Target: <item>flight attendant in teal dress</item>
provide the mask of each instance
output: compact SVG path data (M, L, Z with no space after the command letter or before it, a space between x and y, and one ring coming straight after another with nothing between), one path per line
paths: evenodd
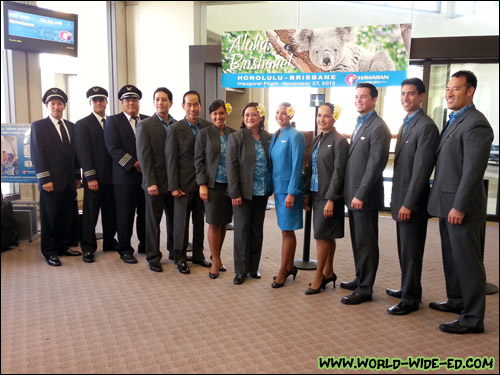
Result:
M290 122L294 114L294 110L291 104L284 102L277 107L275 118L280 128L273 136L269 152L272 165L272 175L274 190L276 213L279 226L282 232L282 253L280 269L272 284L273 289L283 287L287 277L292 275L295 280L297 269L294 265L294 259L296 247L296 237L294 231L303 227L303 217L302 208L303 204L302 169L305 147L305 139L302 133L291 127Z

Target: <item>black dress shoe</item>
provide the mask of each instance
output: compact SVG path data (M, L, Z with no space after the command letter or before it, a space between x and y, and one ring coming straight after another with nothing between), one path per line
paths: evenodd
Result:
M456 307L447 302L431 302L430 301L429 306L431 309L443 312L448 312L457 313L455 314L461 315L463 309L459 307Z
M68 248L63 250L58 251L58 256L81 256L82 254L81 252L77 251Z
M352 305L360 304L366 302L373 300L371 295L361 295L355 292L353 292L353 293L349 295L342 298L341 301L343 304Z
M402 295L401 290L400 290L389 288L386 289L386 294L392 297L401 299Z
M399 303L387 309L387 312L392 315L406 315L410 314L410 313L418 310L420 308L417 306L412 306L407 304L403 302L399 302Z
M195 264L201 265L203 267L210 268L212 264L209 260L205 259L201 260L192 260L192 263Z
M254 273L249 273L250 277L254 278L255 279L261 279L261 275L259 271L258 271Z
M243 283L244 281L244 275L239 275L237 274L234 279L233 282L234 284L239 285Z
M50 266L61 266L61 263L58 257L53 255L46 258L47 262Z
M138 263L138 262L136 258L133 254L122 254L124 255L120 255L120 257L125 263L132 264Z
M95 261L95 257L94 253L90 252L84 252L83 255L83 261L87 263L93 263Z
M353 281L347 282L342 282L340 283L340 287L347 290L352 290L354 291L357 287L358 285L356 281L354 279Z
M162 272L163 270L162 266L160 262L153 262L149 264L149 268L153 271L156 272Z
M188 264L185 262L183 262L179 264L178 263L177 267L180 273L185 274L190 274L190 270Z
M483 333L485 328L481 327L482 328L474 327L467 327L463 325L457 320L455 320L455 321L447 323L441 324L439 327L440 330L447 333L456 334Z

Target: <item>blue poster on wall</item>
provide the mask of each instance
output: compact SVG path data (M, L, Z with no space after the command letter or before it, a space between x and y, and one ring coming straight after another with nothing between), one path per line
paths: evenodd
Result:
M37 181L35 170L32 162L30 148L30 124L1 124L1 149L2 153L1 166L1 183L36 183Z
M222 86L235 88L304 87L343 87L354 86L360 83L370 83L379 87L390 86L399 86L407 76L411 36L411 24L394 24L388 25L350 27L340 27L328 29L297 29L254 31L239 31L225 32L222 37Z

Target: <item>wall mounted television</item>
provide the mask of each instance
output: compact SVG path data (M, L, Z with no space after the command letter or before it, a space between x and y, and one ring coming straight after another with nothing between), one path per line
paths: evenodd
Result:
M46 53L61 54L77 57L78 47L78 15L58 12L51 10L23 4L16 3L8 1L4 1L4 28L3 32L4 36L4 48L7 49Z

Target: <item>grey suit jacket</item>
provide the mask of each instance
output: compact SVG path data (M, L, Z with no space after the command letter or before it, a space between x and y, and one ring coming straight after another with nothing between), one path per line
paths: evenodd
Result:
M383 171L386 165L388 159L391 134L389 129L382 118L375 113L367 119L358 132L355 140L350 144L347 162L345 180L344 194L347 207L352 210L351 201L355 197L364 202L362 211L372 211L377 210L384 206Z
M486 215L486 194L482 180L486 169L493 139L493 131L488 121L482 113L472 106L455 119L446 133L441 139L436 154L436 164L435 177L428 204L428 210L431 215L442 218L447 218L449 213L452 208L465 213L464 220L484 219Z
M226 152L226 164L228 180L228 194L233 199L241 197L244 199L251 200L253 196L253 178L255 162L255 150L254 139L248 128L243 128L229 136ZM269 148L272 135L266 131L262 130L260 139L264 148L266 155L268 166L270 166L269 153ZM269 191L272 191L272 182L269 167L268 182Z
M196 193L197 189L195 167L194 163L195 155L195 136L185 118L168 127L167 138L165 149L168 183L168 190L172 191L180 189L186 193ZM201 119L200 120L199 130L212 125L211 122Z
M201 185L205 184L212 189L215 185L217 169L221 155L221 151L220 130L214 124L201 130L195 145L195 157L196 179L197 184ZM227 137L232 133L236 132L236 130L225 126L224 132Z
M411 219L404 222L428 219L427 204L430 190L429 179L434 166L435 156L436 149L439 141L439 132L433 120L421 110L410 122L404 135L402 134L403 126L401 126L398 136L395 151L393 182L392 186L391 209L392 216L394 220L399 221L398 216L399 211L402 206L412 210Z
M165 147L167 136L167 130L161 121L155 113L150 117L138 123L136 129L136 140L137 156L142 172L142 187L147 193L147 188L153 185L157 185L160 193L165 195L168 191L167 174L167 170L165 152Z
M306 179L306 193L309 191L312 173L312 162L311 164L312 155L319 141L321 141L317 154L318 184L318 194L319 198L334 201L338 199L343 198L344 180L349 145L346 138L339 134L334 127L330 132L316 137L311 144L308 155L308 165Z

